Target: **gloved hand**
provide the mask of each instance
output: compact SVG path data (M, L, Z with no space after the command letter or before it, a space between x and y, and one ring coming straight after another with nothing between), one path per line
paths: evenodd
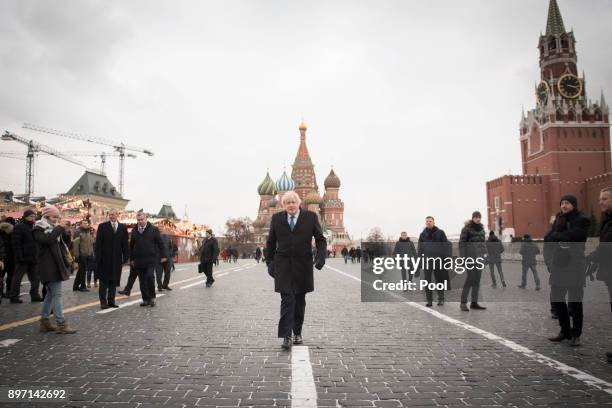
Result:
M324 267L325 263L324 261L317 261L314 266L317 270L321 270Z
M274 266L273 262L270 262L267 266L267 270L269 275L273 278L275 278L274 267Z

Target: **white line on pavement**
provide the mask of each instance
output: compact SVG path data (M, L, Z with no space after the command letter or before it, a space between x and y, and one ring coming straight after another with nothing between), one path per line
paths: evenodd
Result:
M0 342L0 348L7 347L13 345L21 340L22 339L6 339L1 341Z
M112 312L128 306L141 303L142 301L141 299L137 299L132 301L120 303L118 308L111 308L98 311L97 314L104 314ZM156 297L157 298L165 296L165 294L157 294Z
M182 290L190 288L195 286L204 284L206 280L204 279L199 281L198 281L194 283L188 285L178 288Z
M313 376L312 368L309 356L309 350L307 346L293 346L291 354L292 375L291 380L291 408L317 408L317 394Z
M229 274L229 272L223 272L225 273L221 273L216 276L219 277L224 276Z
M474 333L496 342L511 349L512 350L540 363L570 376L588 385L601 390L612 395L612 384L606 381L539 353L512 341L458 320L437 311L432 310L414 302L403 302L406 304L428 313L440 319ZM327 268L357 281L362 282L360 278L354 276L333 267L327 266Z

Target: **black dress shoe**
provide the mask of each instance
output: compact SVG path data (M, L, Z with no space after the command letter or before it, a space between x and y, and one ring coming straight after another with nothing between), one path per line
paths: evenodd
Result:
M606 356L608 363L612 363L612 352L606 352Z
M162 288L168 291L170 291L173 289L168 286L165 286Z
M36 294L35 295L31 295L31 303L40 302L44 301L43 300L43 299L40 295Z
M144 301L140 303L141 308L142 307L149 306L150 303L148 301Z
M295 335L293 340L293 344L296 345L298 345L303 344L303 340L301 335Z
M427 302L425 306L428 307L432 307L432 302Z
M122 295L130 296L130 291L123 289L125 290L121 290L117 292Z
M470 309L479 310L486 310L486 307L484 307L480 305L477 303L471 303L470 305Z
M111 307L107 304L101 304L101 309L108 309Z
M461 303L460 306L460 310L465 311L469 311L469 308L468 308L466 303Z
M573 336L570 341L570 344L568 344L572 347L576 347L581 345L580 338L579 336Z
M444 304L444 300L439 300L437 304L439 306L443 306Z
M552 342L560 342L564 340L569 340L571 339L571 335L561 332L557 335L557 336L549 338L548 339Z
M292 341L291 337L285 337L281 347L282 347L283 350L290 350L292 346Z
M156 302L155 300L151 300L149 303L150 308L151 307L155 307L156 303Z
M108 306L110 308L119 308L119 306L113 302L111 304L109 301Z

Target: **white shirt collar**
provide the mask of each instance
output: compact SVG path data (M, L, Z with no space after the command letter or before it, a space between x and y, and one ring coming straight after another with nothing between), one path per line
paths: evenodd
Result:
M297 221L297 220L300 214L300 210L298 208L298 212L294 215L293 214L294 220L296 223ZM290 222L292 215L290 215L287 211L287 221Z

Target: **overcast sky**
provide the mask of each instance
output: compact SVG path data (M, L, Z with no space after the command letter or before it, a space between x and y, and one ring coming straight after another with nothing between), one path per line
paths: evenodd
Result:
M298 126L302 117L308 126L307 141L321 189L332 164L341 180L347 230L357 239L377 225L389 236L407 229L411 235L421 230L424 217L431 214L448 234L456 233L475 208L486 212L485 181L509 173L520 173L519 126L521 106L534 107L534 84L539 78L537 41L545 26L549 0L493 1L487 0L379 1L55 1L5 0L0 3L0 129L17 130L25 122L112 139L153 150L155 155L126 161L126 197L131 200L128 208L157 212L164 202L170 202L181 217L186 209L192 221L210 224L218 230L228 216L256 216L259 196L256 191L268 168L276 180L286 165L289 174L299 144ZM612 102L612 3L608 0L558 0L566 27L575 29L580 71L585 70L587 94L598 99L602 88ZM68 191L84 169L52 157L39 157L34 193L49 196ZM0 188L24 192L25 162L1 157ZM99 150L104 147L22 130L18 133L62 150ZM118 186L118 160L111 160L107 171L112 182ZM26 150L15 142L0 142L0 151ZM95 167L95 160L82 159Z

